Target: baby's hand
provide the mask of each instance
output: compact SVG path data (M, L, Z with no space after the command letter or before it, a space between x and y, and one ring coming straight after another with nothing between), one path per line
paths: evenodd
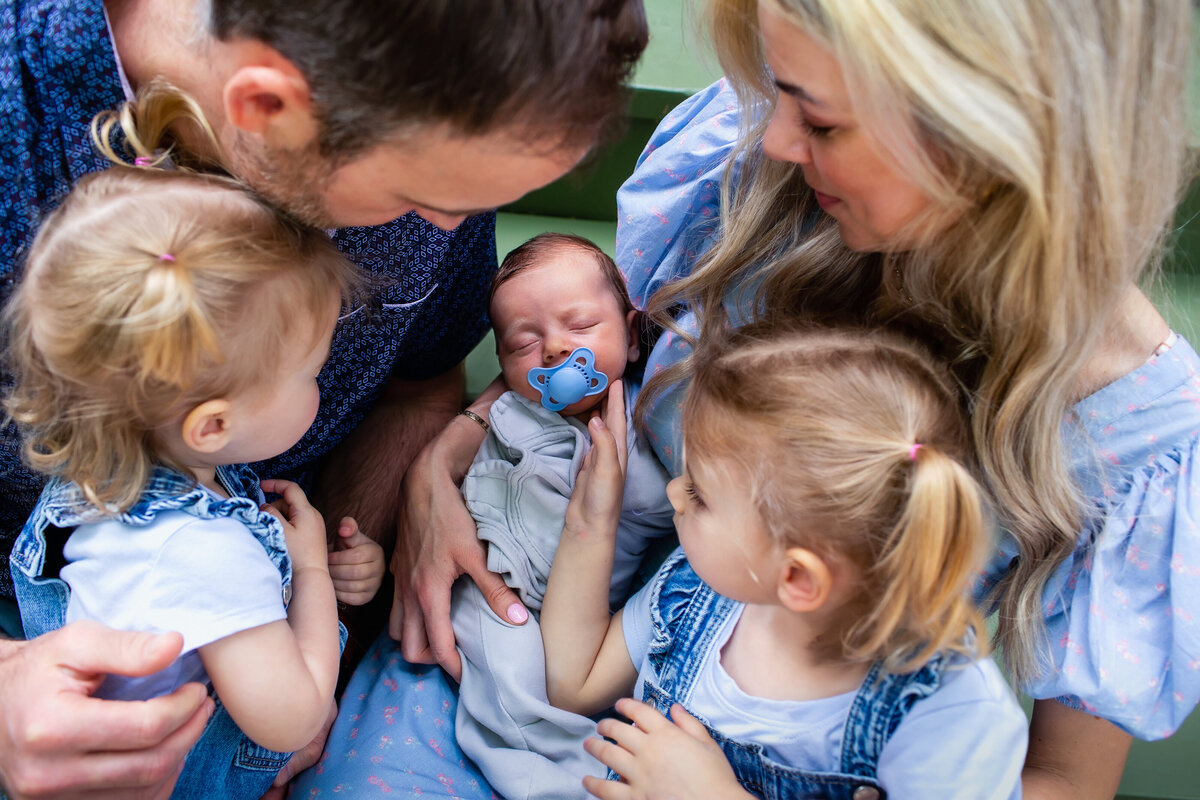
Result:
M373 598L381 585L386 569L383 547L360 531L355 519L344 517L338 526L338 536L328 557L329 569L338 601L351 605L363 605Z
M281 495L281 499L272 504L264 505L263 510L279 519L282 523L289 554L293 563L293 569L316 566L326 569L326 535L322 516L308 501L302 489L294 482L276 479L261 481L262 491Z
M704 726L678 704L671 706L671 720L647 704L625 697L616 704L617 710L634 722L633 726L614 719L604 719L596 726L599 734L615 741L596 738L585 741L585 750L622 776L622 782L618 783L589 776L584 778L584 787L593 795L604 800L619 800L691 797L718 798L749 798L753 796L741 788L722 750L710 736Z

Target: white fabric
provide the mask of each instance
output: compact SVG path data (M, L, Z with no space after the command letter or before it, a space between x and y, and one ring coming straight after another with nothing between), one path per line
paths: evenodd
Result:
M65 621L90 619L117 629L157 632L178 631L185 637L182 656L166 671L139 679L108 678L100 694L125 699L144 699L166 693L191 680L207 681L196 649L234 633L286 618L280 572L251 533L237 519L201 519L178 510L161 513L150 526L134 527L108 520L80 526L72 533L63 549L67 562L60 574L72 590Z

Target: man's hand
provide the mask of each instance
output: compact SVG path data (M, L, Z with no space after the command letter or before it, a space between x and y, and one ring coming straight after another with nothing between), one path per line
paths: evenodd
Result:
M122 799L163 798L170 796L186 755L202 733L213 707L202 685L190 682L168 695L141 702L108 701L90 697L108 673L139 677L157 672L172 663L182 649L182 637L176 633L157 635L116 631L92 622L77 622L28 642L0 642L0 779L12 799L77 797Z

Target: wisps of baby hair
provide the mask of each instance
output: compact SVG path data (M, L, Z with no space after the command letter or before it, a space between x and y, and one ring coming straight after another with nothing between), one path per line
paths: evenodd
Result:
M155 464L165 461L155 448L155 434L202 401L256 388L276 375L297 337L316 336L335 311L334 299L358 286L358 274L321 231L303 226L273 208L241 184L229 178L149 167L116 166L83 178L37 233L21 282L5 312L8 357L16 382L4 408L22 428L25 458L34 470L74 481L97 509L125 509L137 499Z
M968 431L954 382L917 344L890 333L848 328L780 328L756 324L703 343L696 355L697 363L684 405L683 428L689 462L700 460L748 476L754 503L770 533L780 544L849 559L861 573L861 585L819 647L826 658L856 662L882 660L891 671L911 671L939 652L959 652L973 656L986 652L981 619L967 591L988 548L986 497L972 472Z
M542 263L568 250L574 249L592 257L603 273L626 314L634 309L623 275L612 258L593 242L586 238L573 234L554 232L546 232L532 237L508 253L503 260L494 278L490 289L489 300L499 287L514 276L528 268Z

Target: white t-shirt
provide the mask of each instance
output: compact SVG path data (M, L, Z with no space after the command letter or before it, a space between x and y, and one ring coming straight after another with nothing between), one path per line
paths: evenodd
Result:
M997 666L988 658L946 671L936 692L914 704L883 749L877 767L877 778L893 800L913 798L1020 799L1020 776L1027 745L1027 720ZM742 615L740 607L726 622L704 659L687 709L730 738L760 744L772 760L794 768L818 772L838 771L844 726L857 691L809 701L782 701L747 695L720 664L720 653ZM653 581L628 600L622 618L626 646L640 674L634 696L642 698L644 677L655 674L647 656L653 631L649 603Z
M253 534L239 520L227 518L203 519L181 511L162 512L148 526L133 527L111 519L79 526L70 536L63 549L67 562L60 575L72 589L65 620L91 619L117 629L156 632L178 631L185 637L182 655L166 670L144 678L108 677L98 695L116 699L146 699L164 694L189 681L208 682L196 650L202 646L241 631L286 618L281 575Z

